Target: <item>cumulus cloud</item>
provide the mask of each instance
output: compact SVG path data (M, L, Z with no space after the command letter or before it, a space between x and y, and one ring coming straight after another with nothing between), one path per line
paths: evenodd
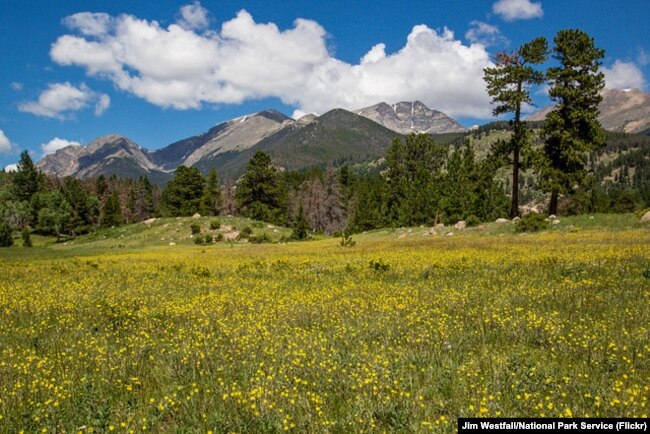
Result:
M200 30L208 27L209 24L208 11L200 5L199 1L195 1L193 4L187 5L180 8L180 12L181 18L178 22L179 25L185 29L191 30L193 29Z
M91 105L95 105L95 114L100 115L107 109L110 104L110 98L106 95L95 92L83 83L79 88L67 82L50 84L47 89L39 95L38 101L29 101L20 103L18 107L20 111L34 114L38 116L48 117L63 120L72 117L72 113L82 110Z
M11 152L12 148L12 143L2 130L0 130L0 153L7 153Z
M492 46L507 44L508 40L501 33L498 27L479 21L475 20L470 23L471 27L465 35L466 39L472 43L479 43L487 47Z
M638 66L631 62L624 62L617 59L611 67L602 67L601 69L605 76L606 88L632 88L643 89L645 85L645 81L641 70Z
M207 22L207 13L198 2L182 8L180 21L163 28L158 22L143 20L130 15L111 17L104 14L77 14L63 20L74 32L62 36L52 45L50 57L60 65L82 66L89 75L110 80L118 88L158 106L180 109L200 108L204 104L231 104L259 98L276 97L303 113L321 112L336 107L355 109L382 101L393 102L401 100L416 99L453 116L490 117L489 101L482 78L483 68L492 64L482 43L462 44L448 28L438 32L423 25L414 26L401 50L387 54L385 45L380 43L369 49L356 65L335 58L327 51L326 32L316 21L297 19L291 28L282 30L272 23L258 23L243 9L232 19L223 23L219 31L199 30Z
M6 166L5 166L4 170L7 172L17 172L18 170L18 165L16 164L10 164Z
M55 138L46 143L40 145L42 152L43 156L55 153L58 150L72 145L77 146L82 146L79 142L74 141L70 141L56 137Z
M540 18L543 16L543 11L541 2L532 2L529 0L500 0L492 5L492 11L506 21L525 20L525 19Z

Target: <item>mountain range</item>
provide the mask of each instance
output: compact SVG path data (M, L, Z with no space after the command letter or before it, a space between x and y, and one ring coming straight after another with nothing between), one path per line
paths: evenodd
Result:
M334 109L320 116L308 115L295 120L275 110L267 110L233 119L215 126L204 133L174 142L153 152L143 148L122 135L108 135L96 139L86 146L68 146L44 157L37 165L45 174L60 177L92 178L100 175L136 178L146 174L152 182L162 186L170 179L178 165L195 166L205 173L212 167L217 169L222 178L236 179L245 171L247 162L255 151L262 150L269 154L276 165L288 170L293 170L329 164L358 163L376 160L384 156L393 139L412 132L436 134L449 133L466 133L467 129L443 113L429 108L419 101L391 104L381 103L352 112L341 109ZM604 91L600 120L605 128L612 131L650 133L650 95L639 90L622 90L610 89ZM552 106L529 116L527 120L543 120Z
M223 177L236 178L244 172L251 155L258 150L266 151L280 167L290 170L330 163L363 162L383 157L394 137L413 132L437 133L467 131L460 124L443 113L430 109L420 102L399 102L391 106L382 103L359 110L355 113L341 109L334 109L320 116L308 115L295 120L275 110L267 110L233 119L215 126L204 133L175 142L155 151L145 150L124 136L112 134L96 139L86 146L71 145L44 157L37 165L44 173L53 176L87 178L103 175L135 178L145 174L154 182L163 185L179 165L194 166L205 172L214 166Z

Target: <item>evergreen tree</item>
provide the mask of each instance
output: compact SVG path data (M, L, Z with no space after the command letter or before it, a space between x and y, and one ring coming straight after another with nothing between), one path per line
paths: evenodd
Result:
M206 215L214 216L218 215L222 204L222 198L218 175L216 169L212 168L209 172L206 180L206 184L204 190L201 200L201 214Z
M104 195L108 189L106 178L103 174L100 174L95 183L95 187L97 194L100 198L104 196Z
M53 234L57 236L57 240L60 240L62 235L71 233L73 220L74 210L68 202L61 190L56 190L45 195L45 206L39 210L38 221L39 227L43 232Z
M297 216L295 219L291 238L297 240L303 240L309 238L309 225L305 216L304 211L302 204L300 204Z
M604 55L604 50L595 47L593 38L582 31L569 29L559 31L554 40L555 44L553 57L560 62L559 66L549 68L547 74L550 81L549 97L557 103L556 109L549 113L543 128L545 161L542 168L543 176L542 189L551 192L549 214L557 214L558 194L570 192L584 180L586 173L585 167L587 153L598 149L604 145L605 137L597 117L599 113L598 106L602 99L600 92L604 87L604 75L599 70L600 60Z
M14 196L16 200L29 202L34 194L39 191L43 182L43 176L37 169L27 151L23 151L20 155L20 159L17 165L17 170L14 174L13 178L14 192Z
M274 166L272 166L270 156L262 151L257 151L248 163L247 170L237 185L235 195L239 211L245 216L251 218L277 224L283 224L285 220L287 197L287 192Z
M178 167L174 177L167 185L162 194L162 201L166 212L172 216L190 216L200 211L201 207L201 201L205 186L205 181L199 170L194 167L189 168L182 165Z
M101 215L101 225L104 227L118 226L122 224L123 220L121 207L119 197L115 189L109 196L104 205Z
M438 209L438 193L435 181L443 166L448 152L447 147L437 143L427 134L414 134L407 135L404 142L399 138L395 138L387 153L386 162L388 168L386 176L388 217L391 223L399 225L415 225L428 223L434 219Z
M511 154L513 159L509 162L512 166L512 195L510 216L515 218L519 213L519 175L522 153L525 157L531 146L530 135L526 129L525 123L521 119L521 113L522 105L532 103L529 90L530 86L544 82L544 74L534 69L532 65L539 65L545 61L548 53L548 45L543 36L523 45L517 50L512 53L503 52L497 53L495 67L484 69L484 76L489 94L492 98L492 103L497 104L493 111L494 117L507 113L513 113L514 117L512 122L513 134L509 140L500 142L493 150L498 158L508 158Z

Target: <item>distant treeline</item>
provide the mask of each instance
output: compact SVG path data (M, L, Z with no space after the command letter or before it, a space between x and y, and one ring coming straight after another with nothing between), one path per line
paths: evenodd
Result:
M452 139L445 145L424 134L412 134L403 139L395 139L389 149L384 162L373 171L363 170L344 164L338 167L314 168L298 171L282 171L275 167L267 154L258 151L250 160L245 174L237 181L220 179L214 168L205 177L197 168L180 166L174 177L163 190L151 183L145 175L136 180L102 176L85 180L48 177L38 171L27 153L22 153L17 172L0 172L0 234L4 234L4 243L20 230L66 238L108 227L141 221L152 217L204 215L240 215L276 224L292 226L303 217L311 230L330 234L361 231L378 228L453 223L462 219L472 224L507 216L510 187L497 176L498 164L493 158L477 159L471 145L455 146ZM588 155L591 171L588 182L562 198L559 211L564 214L603 212L628 212L650 206L650 137L626 134L610 133L604 150ZM523 198L540 194L535 175L519 178ZM492 129L507 128L507 123L477 130L472 134L487 134Z

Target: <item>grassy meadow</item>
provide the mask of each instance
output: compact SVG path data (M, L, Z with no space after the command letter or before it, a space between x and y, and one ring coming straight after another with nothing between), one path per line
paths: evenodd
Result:
M110 230L59 245L40 238L33 249L15 247L0 250L0 424L1 433L179 432L183 433L262 432L331 433L368 432L455 432L457 416L612 416L649 417L650 408L650 230L631 215L563 218L561 224L536 234L516 235L511 223L463 230L418 228L387 230L353 236L356 246L342 248L334 237L289 244L222 243L196 246L189 237L191 219L171 219ZM255 232L267 231L277 239L289 231L252 222ZM210 220L201 219L204 232ZM230 225L251 223L233 220Z

